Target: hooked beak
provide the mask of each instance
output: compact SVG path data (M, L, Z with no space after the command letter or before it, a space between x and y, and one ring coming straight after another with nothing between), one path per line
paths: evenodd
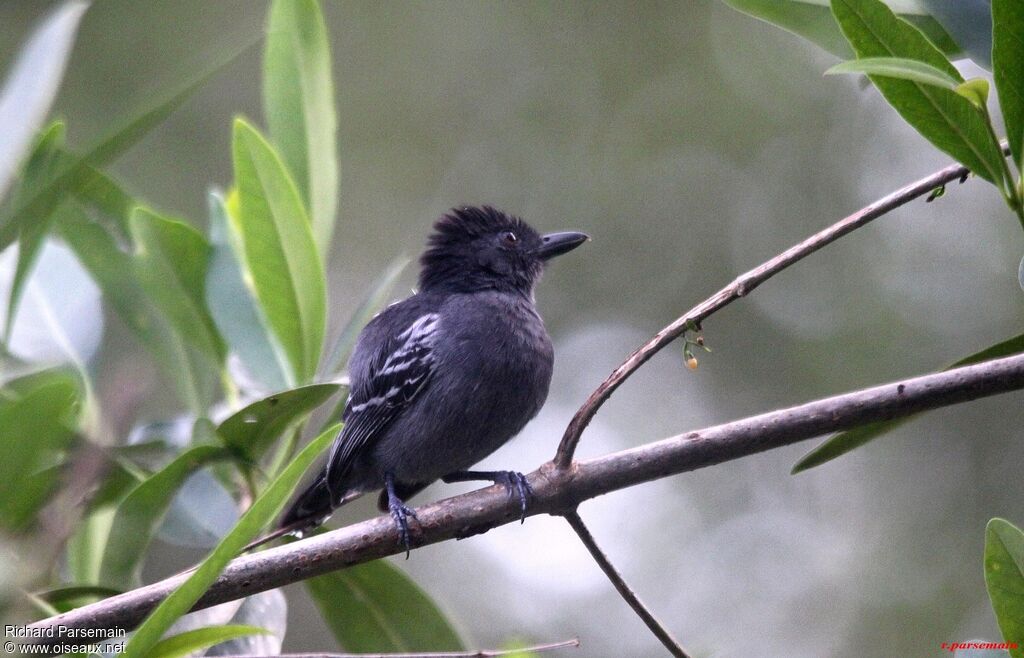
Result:
M545 261L568 252L591 239L587 234L579 232L559 232L557 233L552 233L542 236L543 243L537 250L537 254L541 261Z

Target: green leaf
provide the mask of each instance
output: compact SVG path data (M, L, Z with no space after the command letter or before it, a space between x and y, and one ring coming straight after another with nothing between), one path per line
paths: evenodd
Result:
M339 384L328 383L310 385L277 393L257 401L238 411L221 423L216 432L235 453L252 462L258 461L272 444L289 427L302 419L339 390Z
M849 59L853 54L848 43L844 38L826 2L815 3L804 0L723 0L726 4L741 12L759 19L805 39L842 59ZM902 15L904 19L912 23L947 55L952 57L960 53L960 49L939 22L929 15Z
M49 478L32 478L35 474L50 464L56 455L72 441L79 404L80 388L78 380L65 370L52 370L37 373L9 383L0 390L0 458L0 526L8 530L22 530L31 521L46 495L56 483L56 471L52 471Z
M1024 170L1024 4L1019 0L992 0L993 40L992 56L993 62L993 75L1006 128L1006 132L1013 157L1019 171Z
M989 82L983 78L973 78L957 85L953 90L958 94L969 100L974 105L980 109L986 109L989 92Z
M36 597L50 605L59 612L64 612L92 602L122 593L120 590L93 585L71 585L35 593Z
M125 658L140 658L149 656L149 652L167 630L179 617L188 612L233 558L269 524L280 514L292 493L311 464L332 442L340 428L340 424L330 427L308 444L269 485L212 553L198 566L189 579L168 596L147 618L134 634L125 649Z
M144 208L135 208L131 220L131 229L135 244L136 276L152 302L164 313L171 325L184 339L219 363L224 359L224 348L205 305L205 280L210 248L201 233L185 223L164 218Z
M992 136L986 118L970 101L953 91L918 82L870 74L871 80L890 104L916 130L937 147L962 163L975 173L1003 189L1004 165L1001 149ZM960 83L964 79L942 53L919 31L908 23L896 17L886 5L878 0L832 0L832 9L843 32L853 47L859 59L882 57L891 57L917 60L945 73Z
M153 355L164 373L172 378L182 399L197 416L203 416L216 395L215 378L218 366L208 355L185 342L179 334L171 329L160 312L152 306L148 293L134 275L136 268L133 258L119 249L113 237L100 226L88 220L80 209L68 203L58 218L60 234L74 251L78 259L101 288L104 298Z
M871 423L834 435L813 449L797 462L790 473L795 474L823 464L851 451L917 418L921 414L913 414L899 419ZM1024 352L1024 333L956 361L942 370L949 370L955 368Z
M20 232L18 243L18 261L8 300L6 321L3 330L3 341L9 343L14 322L25 285L36 262L45 237L51 226L52 222L47 219L25 225ZM23 195L37 186L50 175L60 155L59 148L63 143L65 131L63 123L58 121L51 124L40 136L24 170L18 196Z
M991 603L1005 642L1017 645L1009 653L1014 658L1024 658L1024 532L1004 519L996 518L990 520L986 528L985 557L985 580Z
M464 649L464 645L452 625L428 595L403 573L385 560L377 560L306 580L307 588L341 648L349 652L384 652L455 651Z
M339 374L346 364L360 332L365 326L384 306L395 284L409 262L408 257L402 256L393 261L371 286L370 291L350 317L324 362L322 373L330 377Z
M206 301L214 322L233 353L237 355L248 373L260 383L264 390L280 390L295 385L289 379L290 372L285 354L274 345L267 321L257 302L254 290L245 283L243 265L244 254L240 236L236 235L230 223L224 201L218 192L210 192L209 197L210 229L212 248L206 281Z
M230 453L219 446L199 446L182 453L165 467L137 485L116 508L100 569L99 583L113 588L128 589L141 585L140 571L147 549L175 495L186 479L200 468L215 461L229 459Z
M845 60L852 56L852 51L840 32L828 7L792 0L724 0L725 4L741 12L759 19L808 40L823 49Z
M298 191L277 154L256 129L241 119L236 119L234 126L233 151L237 192L237 214L228 203L231 219L243 242L246 269L251 273L257 297L277 340L288 357L296 382L307 383L316 371L324 336L326 296L324 271Z
M961 83L945 72L925 63L915 60L893 57L870 57L870 58L851 60L843 62L832 67L825 72L826 75L846 73L869 74L914 81L947 89L954 90Z
M203 628L187 631L162 640L156 643L148 653L147 658L179 658L200 650L240 637L261 634L271 634L267 630L255 626L237 625L223 625Z
M54 177L78 160L77 156L63 148L64 134L64 122L56 121L45 130L28 162L13 199L14 207L35 197L42 188L51 184ZM126 241L130 240L129 215L137 202L115 181L107 174L84 164L81 185L74 196L84 204L99 211L105 218L112 220L120 238ZM64 194L52 194L46 197L49 202L39 207L38 220L23 223L17 228L18 252L18 267L9 301L8 324L14 317L25 281L37 259L38 251L55 220L55 210L65 199ZM10 325L6 329L9 337Z
M235 60L245 49L218 63L183 87L135 114L88 149L84 155L69 162L32 196L14 207L12 211L0 216L0 252L11 244L23 226L31 222L40 221L70 196L78 194L96 182L96 169L113 160L137 142L163 121L198 89L223 68Z
M144 208L136 208L131 217L131 229L136 248L135 258L136 276L149 298L163 313L171 325L184 340L205 353L218 364L223 362L225 349L206 307L205 286L210 247L200 232L185 223L164 218Z
M34 32L19 54L0 93L0 164L0 200L4 197L38 131L45 121L60 84L80 21L89 4L74 0L65 3L50 15Z
M321 254L326 254L330 246L337 205L338 183L338 160L336 150L337 123L327 29L317 0L274 0L270 8L264 60L263 94L265 114L271 136L309 208L313 232Z

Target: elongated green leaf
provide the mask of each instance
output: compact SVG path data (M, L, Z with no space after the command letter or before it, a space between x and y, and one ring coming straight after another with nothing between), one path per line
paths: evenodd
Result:
M148 658L179 658L200 650L240 637L259 634L270 634L267 630L255 626L237 625L223 625L203 628L187 631L162 640L156 643L149 652Z
M170 95L160 98L152 105L134 114L120 126L98 141L81 156L67 164L33 195L0 217L0 251L6 248L17 236L22 226L30 222L40 221L46 214L53 211L69 196L77 194L95 181L95 172L129 148L167 118L177 108L214 75L237 58L249 46L218 63Z
M332 442L340 428L340 423L328 429L308 444L269 485L242 517L234 528L199 566L190 577L155 609L135 632L125 649L125 658L140 658L146 656L159 639L178 618L189 610L216 579L230 561L269 524L279 515L305 472L312 463Z
M804 0L723 0L726 4L739 11L764 21L805 39L842 59L849 59L853 53L835 21L825 1L814 3ZM919 29L949 57L959 54L960 48L933 16L900 14L903 18Z
M893 57L871 57L869 58L845 61L832 67L825 72L826 75L846 73L863 74L870 74L918 82L943 88L953 90L961 83L945 72L930 65L916 60Z
M993 38L992 57L993 61L993 74L1003 115L1011 151L1020 172L1024 163L1024 4L1019 0L992 0Z
M449 621L429 596L401 571L383 559L329 573L306 581L307 588L341 648L350 652L456 651L464 648L462 641Z
M853 54L848 44L840 32L828 7L790 0L724 0L725 4L735 9L808 40L823 49L843 59L849 59Z
M245 283L243 266L244 254L240 236L236 235L230 223L224 201L218 193L210 192L209 199L212 250L207 272L206 289L207 305L215 323L231 350L238 356L248 374L257 380L264 390L280 390L294 386L286 355L276 346L266 318L258 304L254 290Z
M120 590L93 585L71 585L35 593L36 597L50 605L59 613L64 612L101 599L120 594Z
M100 565L115 510L114 505L108 504L92 510L77 526L67 545L66 555L68 572L73 580L80 582L96 582L99 577Z
M18 261L7 304L7 315L3 332L4 342L9 342L24 286L37 260L40 248L52 222L46 219L23 226L18 241ZM58 121L51 124L41 135L25 167L18 196L23 196L49 177L60 155L59 150L63 143L65 131L63 123Z
M107 219L112 221L111 227L116 229L120 240L131 241L129 222L131 212L138 204L121 184L102 171L88 164L81 164L79 156L63 147L65 127L62 121L56 121L45 130L34 152L25 168L25 172L16 189L17 194L11 202L16 208L37 198L40 191L52 187L53 179L78 163L82 170L80 184L74 191L75 198L85 205L98 211ZM39 220L20 224L17 237L21 248L35 236L44 236L52 224L54 210L67 199L64 192L46 195L46 203L39 206L37 214Z
M305 417L340 389L338 384L329 383L311 385L281 392L257 401L240 410L222 422L217 431L227 445L237 454L253 462L258 461L272 444L289 427Z
M131 240L130 220L133 210L141 204L126 191L123 185L108 174L91 166L86 166L83 171L82 184L75 192L75 198L86 207L94 209L110 222L108 228L115 229L117 236L127 242ZM68 161L72 161L78 156L66 151L64 155Z
M1016 648L1010 649L1010 655L1014 658L1024 658L1024 532L1004 519L994 518L986 526L985 561L985 579L992 606L1005 642L1015 644Z
M9 384L0 390L0 464L0 526L8 530L21 530L29 523L41 502L42 495L49 491L54 481L53 476L47 481L32 480L32 475L45 467L58 451L66 447L71 440L78 410L80 391L77 379L62 369L35 374Z
M370 291L349 319L324 362L321 373L329 377L336 376L345 366L361 330L384 306L397 280L410 261L407 257L402 256L391 263L384 272L370 287Z
M218 365L205 354L184 341L178 333L172 330L159 312L152 306L147 293L135 276L135 260L119 249L111 235L100 226L90 221L72 204L67 204L60 214L58 224L62 236L103 291L105 299L154 356L165 374L172 377L182 399L197 416L203 416L216 395L214 375Z
M176 493L187 478L198 469L212 462L229 458L230 452L218 446L199 446L184 452L161 470L137 485L118 506L113 519L100 570L99 584L113 588L128 589L141 585L140 573L142 562L148 547Z
M136 276L150 299L164 314L172 326L184 340L205 353L216 363L221 363L226 353L206 306L205 288L210 246L199 232L183 222L166 219L146 209L136 207L131 220L131 228L136 247Z
M0 200L4 196L36 134L43 124L59 87L80 20L89 5L85 2L71 0L55 11L38 27L21 51L0 93L0 168Z
M271 136L309 208L313 232L321 254L326 254L329 248L336 214L338 186L338 161L336 151L336 119L329 47L326 26L317 0L274 0L270 8L264 62L263 96L265 113Z
M870 75L871 80L894 109L923 136L939 148L968 167L971 171L1002 188L1004 181L1002 154L999 146L991 136L985 117L970 101L953 91L918 82L874 75ZM960 83L964 79L946 58L923 34L908 23L900 19L880 0L832 0L832 9L841 28L859 58L891 57L917 60L942 71Z
M268 142L251 125L237 118L234 125L233 150L237 192L237 214L229 204L231 219L243 241L246 267L251 274L260 304L277 339L288 356L296 381L307 383L316 371L324 336L326 295L324 271L298 191L281 161Z
M795 474L823 464L851 451L917 418L921 414L914 414L899 419L872 423L850 430L836 434L823 442L808 453L794 466L791 472ZM1022 334L965 357L942 369L947 370L955 368L1024 352L1024 334Z

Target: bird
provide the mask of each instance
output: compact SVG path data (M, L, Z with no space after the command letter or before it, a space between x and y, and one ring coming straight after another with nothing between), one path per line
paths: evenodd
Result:
M361 330L349 362L350 393L342 417L344 423L323 466L282 517L277 530L299 535L322 524L338 507L366 493L380 490L378 508L389 513L408 558L411 545L409 521L416 514L405 501L439 479L445 482L485 480L504 485L510 498L517 493L523 521L532 491L526 478L517 471L477 471L467 470L513 438L540 411L549 391L553 365L553 345L535 303L534 291L549 260L573 250L591 238L585 233L570 231L541 235L521 218L486 205L454 207L435 222L420 261L417 291L380 312Z

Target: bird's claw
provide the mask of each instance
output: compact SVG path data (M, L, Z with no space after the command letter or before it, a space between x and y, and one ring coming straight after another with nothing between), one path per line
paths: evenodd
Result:
M405 547L406 555L406 559L409 558L411 547L411 536L408 522L408 518L418 519L415 511L404 504L396 497L392 497L389 501L389 511L397 530L399 539L399 544Z
M501 484L506 487L507 497L510 501L514 493L518 493L521 509L521 524L525 522L526 514L528 505L528 501L534 494L531 486L526 478L522 473L515 471L505 471L495 478L496 484Z
M529 499L535 495L525 475L516 471L457 471L441 478L445 483L458 482L488 480L495 484L504 486L510 501L514 493L518 493L521 510L521 524L525 521Z

